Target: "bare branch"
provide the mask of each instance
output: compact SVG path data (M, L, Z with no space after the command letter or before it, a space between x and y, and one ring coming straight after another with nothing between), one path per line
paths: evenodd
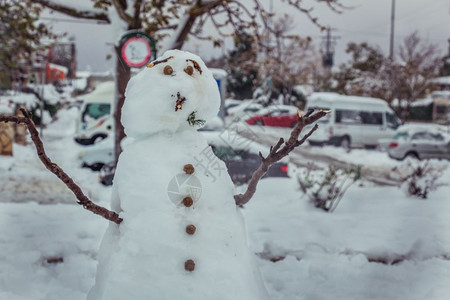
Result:
M110 24L110 20L107 14L102 12L96 11L90 11L86 10L86 11L79 10L76 8L67 6L47 0L34 0L32 1L52 10L65 14L72 17L84 19L96 20Z
M27 110L23 108L19 108L25 117L21 117L9 115L4 115L0 114L0 122L13 122L17 124L22 124L26 125L28 130L30 133L33 143L35 144L37 153L39 158L46 168L58 177L74 194L78 200L77 203L81 205L86 209L111 221L117 224L120 224L122 220L117 213L95 204L83 193L81 189L56 163L52 162L48 156L46 155L44 147L34 123L31 118L31 116Z
M207 4L202 4L202 1L197 0L188 11L189 15L188 19L183 23L181 23L177 26L183 26L178 32L178 36L175 37L175 41L171 48L177 49L181 49L183 44L191 30L197 18L202 15L215 8L223 3L223 0L216 0L205 3Z
M297 147L303 144L318 127L317 123L302 139L298 140L300 134L304 127L315 122L327 114L327 112L320 109L319 111L311 115L312 112L308 112L305 116L299 116L299 121L291 132L291 135L286 143L282 137L275 146L271 147L270 152L267 157L264 158L260 152L260 156L262 161L259 167L253 174L246 191L244 194L239 194L234 196L237 205L244 205L250 200L256 191L256 188L259 181L273 164L286 156Z
M125 6L124 8L124 4L126 4L126 2L123 3L122 1L118 0L112 0L112 4L113 4L120 18L128 24L130 25L133 24L135 20L125 12L126 8Z

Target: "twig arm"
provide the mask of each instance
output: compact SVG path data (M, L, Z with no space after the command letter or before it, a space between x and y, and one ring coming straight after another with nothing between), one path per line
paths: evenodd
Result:
M23 108L19 108L25 117L21 117L9 115L0 115L0 122L12 122L26 125L32 140L35 145L37 153L39 158L46 168L54 174L71 190L78 200L77 203L81 205L86 209L111 221L117 224L120 224L122 220L117 213L95 204L85 195L81 189L57 164L52 162L46 154L42 141L39 137L39 134L32 119L28 111Z
M271 166L286 156L297 147L303 144L312 134L312 133L318 129L317 123L302 139L298 140L299 135L305 126L313 123L327 114L329 112L320 110L315 113L311 110L304 117L299 114L299 118L298 122L292 131L290 137L286 143L282 137L276 144L270 148L270 153L264 158L261 153L259 154L261 158L261 163L257 170L253 174L249 182L246 192L242 194L235 195L234 198L237 205L243 205L249 202L255 193L259 181Z

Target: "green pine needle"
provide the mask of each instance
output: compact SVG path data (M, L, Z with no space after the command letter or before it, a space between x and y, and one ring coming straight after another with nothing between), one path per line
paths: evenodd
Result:
M195 113L196 115L196 111L194 111L190 113L187 119L187 122L192 126L196 126L194 125L200 126L204 125L206 122L205 120L197 119L196 118Z

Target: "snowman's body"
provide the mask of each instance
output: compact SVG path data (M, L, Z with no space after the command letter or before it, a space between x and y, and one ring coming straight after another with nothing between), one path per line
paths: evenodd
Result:
M120 157L114 181L112 208L119 212L124 221L118 226L112 223L106 233L100 249L96 283L88 295L89 300L147 300L151 299L190 300L262 300L268 298L252 253L248 250L244 225L233 198L233 185L222 161L215 162L223 171L216 172L213 179L210 170L196 168L193 174L185 174L184 165L191 164L195 167L205 151L211 151L203 136L186 120L193 111L197 119L207 120L216 114L220 100L216 83L199 57L180 51L167 51L160 61L172 58L143 71L129 82L123 113L123 121L127 135L133 138L134 142L126 146ZM190 207L183 204L183 197L189 197L194 201ZM167 65L171 65L172 73L164 69ZM190 64L195 72L185 71Z

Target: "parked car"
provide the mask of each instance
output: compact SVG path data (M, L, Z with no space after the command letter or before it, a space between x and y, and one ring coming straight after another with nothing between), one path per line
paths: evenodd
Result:
M273 126L286 127L294 127L298 120L298 108L294 106L284 105L275 105L262 109L253 116L245 120L248 124L253 125Z
M82 163L82 167L87 167L95 171L99 171L103 166L114 162L114 138L111 136L93 145L87 146L84 150L80 152L78 156Z
M340 146L349 149L355 147L376 147L378 140L382 138L390 138L401 123L399 119L388 105L386 101L374 98L342 95L335 93L313 93L307 100L306 112L310 109L319 110L328 110L331 112L318 121L319 127L308 140L311 145L330 144ZM313 126L313 124L305 128L305 132Z
M438 131L445 134L448 130L447 126L431 123L420 123L410 122L412 123L407 123L400 126L396 129L394 133L391 137L379 139L377 143L376 149L383 152L387 152L389 144L394 140L400 137L405 135L406 132L415 132L421 130L429 131L428 130L434 131Z
M261 162L261 157L257 154L260 152L264 155L268 153L269 148L239 136L234 132L229 132L225 130L220 132L202 132L215 155L225 163L232 181L236 184L241 184L246 183L250 180L253 173L259 166ZM288 170L288 159L285 158L280 161L272 165L264 176L265 177L289 177Z
M390 141L387 147L387 152L390 157L395 159L402 160L408 157L419 159L439 158L450 159L450 141L449 134L447 133L432 127L410 127L403 130L399 130Z
M224 162L228 170L228 172L234 184L242 184L246 183L250 180L253 173L259 166L261 162L261 159L258 154L252 153L247 150L243 150L237 151L231 147L227 146L222 146L210 145L215 155ZM266 177L288 177L288 163L278 162L271 166L263 178Z
M241 104L228 109L228 116L234 120L235 121L244 120L256 114L259 110L263 109L263 107L261 104L255 103L252 101L242 101L242 103Z
M84 145L91 145L105 138L109 135L114 132L114 120L112 114L113 109L112 108L114 101L114 82L105 82L98 85L94 91L86 96L81 106L77 120L75 140L78 143Z
M110 162L112 163L105 164L100 170L98 179L100 183L106 186L109 186L113 184L113 182L115 171L115 166L114 162Z
M223 107L225 114L225 116L228 116L229 114L229 110L242 104L243 102L242 100L230 99L225 99L224 102L224 107Z

